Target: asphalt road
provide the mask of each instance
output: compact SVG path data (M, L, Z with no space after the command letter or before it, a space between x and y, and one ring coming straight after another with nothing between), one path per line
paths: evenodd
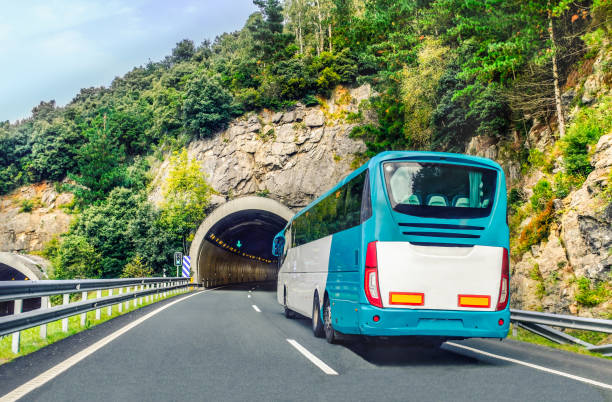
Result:
M21 400L34 401L141 401L226 400L249 401L269 400L400 401L612 401L612 391L558 375L479 353L483 351L612 385L612 362L512 341L470 340L446 344L436 350L383 342L373 343L353 342L342 345L330 345L312 335L309 319L285 319L275 297L275 290L261 286L244 285L198 293L170 306L126 332L43 385L31 391ZM5 394L124 326L171 302L165 301L118 318L0 367L0 396ZM323 362L318 366L299 351L300 347ZM325 366L338 375L324 373ZM456 345L469 346L474 351Z

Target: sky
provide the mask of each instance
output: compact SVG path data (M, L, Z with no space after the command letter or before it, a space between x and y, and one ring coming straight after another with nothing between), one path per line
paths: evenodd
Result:
M0 121L13 121L30 116L32 108L42 101L55 100L58 106L66 105L83 87L108 86L115 77L124 75L134 67L146 64L149 60L158 61L169 55L176 43L183 39L192 39L197 46L205 39L214 39L217 35L242 28L248 16L257 10L250 0L28 0L24 1L0 0Z

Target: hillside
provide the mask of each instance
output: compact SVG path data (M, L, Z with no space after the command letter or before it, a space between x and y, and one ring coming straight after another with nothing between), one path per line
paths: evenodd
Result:
M41 102L23 122L0 124L0 194L4 194L0 227L2 249L41 250L54 262L56 277L116 277L130 261L160 274L173 250L184 248L209 207L239 194L274 195L297 208L325 189L321 183L298 182L288 171L313 149L329 154L330 178L335 178L382 150L420 149L474 153L497 160L507 170L515 307L611 316L611 160L612 100L611 1L480 1L438 0L426 3L410 0L335 1L257 0L260 11L250 16L241 30L198 45L189 40L180 41L166 59L133 69L107 87L82 89L66 107L57 107L53 101ZM74 199L61 208L37 195L39 182L59 193L74 194ZM295 114L323 115L324 133L338 131L342 136L329 135L319 145L317 128ZM300 196L287 200L276 190L299 183ZM63 223L51 227L40 223L51 213ZM24 239L20 244L13 227L19 217ZM368 96L354 95L367 87Z

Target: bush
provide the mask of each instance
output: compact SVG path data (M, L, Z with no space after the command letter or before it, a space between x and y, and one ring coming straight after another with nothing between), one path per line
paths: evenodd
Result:
M521 254L529 250L532 245L539 244L540 242L548 237L551 225L554 219L553 203L551 199L546 205L543 211L536 215L523 230L520 235L518 241L518 250Z
M52 248L48 247L46 253L53 253L51 260L54 268L53 279L76 279L97 278L101 278L101 263L100 265L101 256L88 241L85 237L78 235L71 234L64 238L59 245L55 244Z
M595 286L591 282L588 278L582 277L577 280L578 290L575 296L576 301L580 304L586 307L593 307L607 300L610 293L606 286L603 282Z
M563 153L563 159L566 172L570 174L586 177L593 169L589 156L589 147L597 143L600 137L612 129L612 114L608 113L612 105L612 100L609 98L603 98L595 108L585 108L580 111L572 124L568 129L566 136L561 141L561 146Z
M530 197L531 204L535 211L542 211L546 206L548 202L552 200L553 196L553 190L549 182L545 179L541 179L533 188L533 194L531 198Z
M32 211L34 207L35 203L33 200L27 199L25 199L21 201L21 205L20 212L27 213Z
M508 196L508 203L510 207L511 210L514 211L520 207L525 201L525 195L523 190L518 188L512 188L509 193Z

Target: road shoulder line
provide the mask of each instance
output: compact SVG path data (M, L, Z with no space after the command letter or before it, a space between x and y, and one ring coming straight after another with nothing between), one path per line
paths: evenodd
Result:
M541 371L572 379L578 381L591 385L610 390L612 390L612 385L597 381L560 371L552 369L542 366L507 357L491 353L467 346L451 342L446 342L446 344L455 347L497 359L506 361L532 368Z

